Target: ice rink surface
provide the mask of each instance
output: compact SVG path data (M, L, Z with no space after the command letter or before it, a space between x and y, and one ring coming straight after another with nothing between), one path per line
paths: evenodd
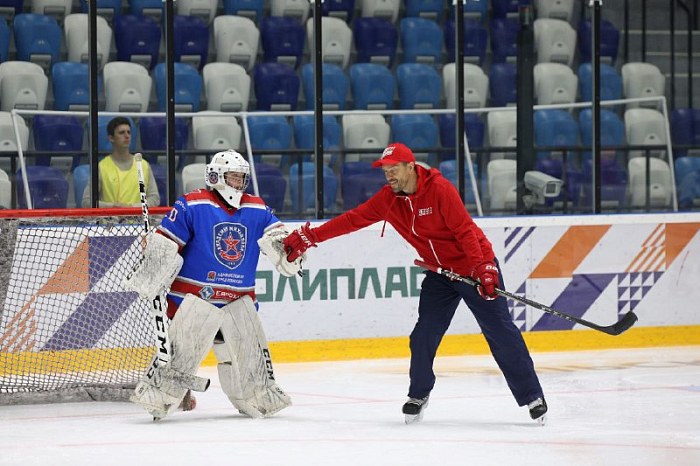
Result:
M129 403L79 403L44 405L0 406L0 464L5 465L334 465L662 465L667 466L700 465L700 347L683 347L532 354L550 407L545 427L530 420L526 408L518 408L491 356L439 357L436 363L437 382L422 423L405 425L401 409L407 389L408 359L396 359L275 365L278 382L292 397L294 405L269 419L255 420L239 416L221 391L214 367L203 368L199 374L213 379L209 392L197 394L198 406L193 412L179 412L155 424L143 410Z

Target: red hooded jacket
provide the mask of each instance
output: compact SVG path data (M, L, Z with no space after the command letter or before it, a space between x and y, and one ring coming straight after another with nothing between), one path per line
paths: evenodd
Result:
M314 229L319 242L358 230L382 220L391 224L416 250L423 260L467 276L482 262L495 260L491 243L487 240L483 232L472 220L453 185L436 169L427 170L420 166L416 165L418 177L416 193L408 195L394 193L388 184L366 202Z

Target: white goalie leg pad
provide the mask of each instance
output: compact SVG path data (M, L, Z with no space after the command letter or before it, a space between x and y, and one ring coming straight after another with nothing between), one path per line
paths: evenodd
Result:
M215 341L214 350L219 363L218 368L222 388L233 404L239 411L252 417L267 417L291 405L291 399L275 382L272 363L266 338L258 315L252 300L249 296L245 296L222 308L226 312L221 329L222 341Z
M157 368L152 379L144 379L137 386L130 400L142 406L157 418L161 418L177 409L188 388L203 391L208 387L208 380L196 377L196 372L212 345L215 336L222 323L225 314L222 310L189 293L182 302L170 325L168 333L172 348L172 355L169 363Z
M146 238L146 244L141 261L136 265L131 273L124 282L126 289L136 291L143 298L152 300L172 284L183 264L183 259L178 252L178 245L173 241L159 234L151 232Z
M306 253L291 262L287 261L287 254L284 248L284 240L289 234L288 230L283 224L282 226L270 229L257 241L261 251L282 275L290 277L302 271L302 264L306 257Z

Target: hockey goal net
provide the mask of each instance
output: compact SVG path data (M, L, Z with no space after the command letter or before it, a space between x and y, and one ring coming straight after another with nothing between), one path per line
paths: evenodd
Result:
M144 228L140 209L78 210L44 211L0 211L0 404L65 401L125 399L142 375L154 354L154 337L153 320L149 303L123 288L122 282L140 257ZM151 223L157 225L166 209L154 209Z

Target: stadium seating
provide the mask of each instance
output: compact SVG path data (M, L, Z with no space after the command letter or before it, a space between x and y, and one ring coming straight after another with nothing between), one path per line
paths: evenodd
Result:
M488 34L486 29L478 22L469 20L465 20L464 24L463 45L464 61L482 66L485 60L488 40ZM444 31L446 54L446 62L455 62L455 57L456 37L455 24L454 20L448 20L444 26Z
M311 162L303 162L301 180L301 191L300 188L299 163L292 163L289 170L289 177L290 195L292 203L292 209L296 212L310 210L314 209L316 204L315 171L315 164ZM337 196L338 186L338 182L332 169L324 164L323 169L324 209L329 210L335 210L335 201ZM302 197L302 203L299 198L300 192Z
M463 68L463 76L464 108L480 108L485 106L488 96L489 82L489 78L479 66L472 64L464 63ZM443 68L443 85L447 104L447 108L456 108L456 88L455 84L456 76L455 63L448 63Z
M255 170L255 174L260 197L264 200L267 205L277 212L284 210L284 200L286 192L287 181L282 173L277 167L263 163L256 163L251 168ZM254 193L253 179L248 186L247 192Z
M361 17L373 17L386 19L394 23L397 21L401 4L400 0L360 0Z
M2 0L0 3L0 16L10 21L14 20L14 16L22 13L24 0Z
M185 63L175 62L173 79L174 85L174 100L175 110L181 112L198 112L199 110L201 93L203 85L203 81L202 77L194 67ZM154 70L155 85L158 102L158 109L162 112L166 110L167 103L166 86L166 63L159 63Z
M403 58L403 63L410 62L424 63L432 65L438 64L442 62L442 51L444 38L442 30L438 24L434 21L422 18L414 18L406 17L401 20L399 24L399 32L401 40L401 45L404 53Z
M127 14L118 16L114 21L114 32L117 51L117 60L127 62L131 61L142 65L151 71L158 61L161 39L161 29L154 19L146 16L139 16Z
M206 24L210 24L216 15L217 12L218 0L179 0L175 3L177 15L197 17L202 19Z
M539 147L558 147L556 146L569 147L578 146L579 127L578 124L571 114L564 110L535 110L533 116L535 145ZM537 158L561 157L563 152L538 151Z
M354 149L375 149L375 152L365 153L345 153L345 162L353 162L363 160L375 160L380 152L389 144L390 132L390 127L383 116L375 114L367 115L357 115L347 114L342 116L343 138L346 150L350 151Z
M439 165L439 169L443 176L455 186L455 188L458 188L456 165L456 160L454 159L442 161ZM474 188L472 184L468 167L465 163L464 171L465 187L464 202L468 204L474 204L476 196ZM474 162L472 166L475 178L478 180L477 164Z
M491 13L492 17L497 18L516 18L517 20L519 8L520 4L529 4L532 2L529 0L491 0Z
M355 5L355 0L328 0L323 2L322 3L322 15L336 17L341 19L348 23L352 22Z
M18 143L12 119L12 115L8 112L0 111L0 155L0 168L9 173L13 172L11 162L10 155L18 153ZM17 126L17 130L19 134L19 144L23 151L28 150L29 134L29 130L25 120L20 116L16 115Z
M321 17L322 37L321 52L322 58L322 62L335 64L344 69L348 66L353 39L353 32L344 20L332 17ZM307 37L310 53L314 54L313 18L309 18L306 22Z
M517 144L517 111L498 111L488 113L487 118L487 128L490 147L511 147L515 148ZM515 159L515 152L499 153L493 152L489 155L491 159L511 158Z
M128 0L129 8L129 13L133 15L144 16L150 17L160 24L164 10L164 2L161 0Z
M417 160L426 162L435 159L435 154L434 150L438 147L438 126L431 115L427 114L396 114L391 116L391 122L392 142L399 142L404 144L412 150ZM430 152L420 149L433 149Z
M502 214L508 211L514 211L517 203L517 186L516 181L517 165L515 160L507 159L496 159L488 162L487 168L487 172L489 200L488 205L493 214Z
M203 158L200 155L201 162L206 161L209 156L216 152L231 149L238 150L241 144L241 140L242 130L235 117L218 112L202 112L192 118L192 130L195 149L206 151Z
M104 70L104 79L106 103L106 111L115 112L146 112L148 109L152 85L152 79L147 70L143 66L130 62L117 62L106 63Z
M669 165L663 160L656 158L649 158L649 186L647 190L647 178L646 159L642 157L635 157L628 160L629 184L629 193L630 205L634 208L652 207L657 208L670 207L673 193L671 173ZM649 201L647 205L647 192L649 197Z
M74 196L75 203L77 208L82 207L82 201L85 189L88 186L91 174L90 164L85 164L83 165L79 165L74 168L72 172L72 176Z
M209 44L209 28L202 18L191 16L186 16L176 15L173 20L173 52L175 61L189 64L201 71L207 61ZM213 29L216 31L216 22Z
M48 77L44 74L44 70L38 65L34 63L21 61L7 61L0 64L0 110L5 111L10 111L15 108L19 109L38 110L44 110L48 88Z
M662 113L656 110L645 108L633 108L625 111L624 115L625 133L628 144L635 146L645 145L656 146L664 146L667 144L666 129L666 121ZM665 158L665 149L654 149L649 151L637 150L633 150L629 152L629 158L641 157L645 157L648 152L651 157L661 158Z
M601 20L600 25L600 62L610 65L614 65L616 60L619 46L620 37L620 33L614 25L609 21L605 20ZM590 19L579 20L577 31L579 48L579 62L582 63L590 62L592 56L593 48L592 44L591 23Z
M453 114L439 114L438 119L441 145L444 150L441 159L443 161L455 159L456 137L456 116ZM471 152L484 146L485 125L478 115L473 113L465 113L464 118L464 130L467 137L467 144ZM432 162L430 166L435 166Z
M73 0L32 0L31 5L31 12L37 14L45 14L53 17L62 24L65 16L72 13L73 5Z
M422 109L439 108L442 89L442 81L435 68L429 65L418 63L402 63L396 67L396 74L398 83L399 103L399 108L404 109Z
M626 205L628 175L625 169L621 167L616 159L601 158L600 163L601 205L607 209L618 210ZM582 183L583 195L588 203L593 202L593 162L589 156L582 163Z
M537 18L551 18L558 19L570 22L573 14L574 0L535 0L536 12Z
M665 95L665 77L657 66L649 63L633 62L628 62L621 66L621 71L623 87L623 94L625 98L657 97ZM652 101L648 102L632 102L627 104L627 109L641 107L660 109L661 105L660 101Z
M577 37L576 32L568 22L560 19L542 18L534 21L534 36L536 53L538 63L554 62L566 64L568 67L572 66L576 50Z
M405 17L419 17L438 22L442 21L444 9L444 2L441 0L406 0L405 9ZM483 4L488 2L479 2Z
M167 148L167 126L165 117L141 117L139 123L139 130L141 145L144 152L164 152ZM175 138L174 145L176 151L187 149L189 138L189 126L184 118L175 118ZM166 157L164 153L160 154L143 155L151 165L159 164L165 167ZM179 161L176 166L179 169L185 164L185 157L181 155ZM164 191L161 191L161 201L165 199Z
M18 60L29 61L39 64L44 70L50 69L51 65L58 61L62 38L62 31L54 17L41 14L19 14L14 17L14 34L16 51Z
M376 168L372 168L371 162L357 162L347 162L342 165L341 174L341 187L343 202L343 209L349 210L366 201L378 191L386 184L386 179L382 170ZM373 158L378 158L375 154Z
M517 55L517 37L520 27L518 21L514 19L504 18L493 18L490 24L490 42L492 54L492 63L515 62Z
M692 150L689 152L688 148L677 148L674 146L691 145L700 146L700 109L684 108L677 108L672 111L670 125L672 142L673 144L674 158L684 157L690 153L697 156L697 150Z
M247 70L251 70L255 64L260 40L260 31L252 20L246 17L230 15L220 15L215 18L213 24L214 36L217 62L227 62L239 64Z
M534 73L535 96L537 103L541 105L571 103L576 101L578 86L578 78L571 68L565 64L557 63L539 63L534 66Z
M271 16L278 17L290 17L296 19L303 25L309 17L311 8L309 2L305 0L270 0L270 10Z
M388 68L382 65L370 63L356 63L350 67L350 82L355 109L382 110L394 108L394 95L396 91L396 81L395 77Z
M96 0L96 6L97 14L105 19L109 22L113 22L111 21L120 14L122 1L120 0ZM87 14L89 9L87 0L80 0L81 12Z
M83 150L84 127L77 117L64 115L35 115L33 123L33 139L36 152L79 152ZM68 156L64 154L59 156L46 155L38 156L36 160L36 165L51 165L62 169L66 173L77 165L80 158L79 154Z
M184 166L182 170L182 175L183 193L187 193L196 189L207 189L205 177L206 169L206 163L191 163Z
M51 166L26 166L28 184L33 208L38 209L66 208L68 198L69 184L59 169L52 167ZM23 177L21 170L18 170L16 178L16 189L18 204L21 209L27 209L27 201L25 197Z
M251 79L242 66L234 63L211 62L205 65L202 73L205 94L208 110L219 111L246 111L248 108L251 85Z
M260 32L262 39L262 45L264 52L264 60L267 62L280 62L289 64L296 69L301 63L304 50L305 32L303 28L299 22L291 18L285 17L267 17L261 20L260 27Z
M601 153L612 159L623 160L625 154L620 150L621 146L625 145L625 129L624 124L614 111L605 109L601 109L600 114L600 136L602 151ZM593 138L592 117L592 113L591 109L582 109L579 114L580 140L583 147L591 147ZM590 158L590 152L583 152L582 157L584 160Z
M89 89L89 74L88 65L84 63L64 62L60 62L53 65L51 72L51 80L53 88L54 102L53 109L61 111L72 110L88 110L90 98ZM102 91L102 78L98 76L98 93Z
M258 63L254 69L253 76L256 99L257 99L257 110L262 110L295 111L298 103L300 80L292 67L284 63Z
M517 71L515 63L494 63L490 65L489 76L489 86L492 107L504 107L510 105L515 105L517 100Z
M223 0L224 14L227 15L236 15L245 17L259 23L262 18L263 18L264 0Z
M353 23L353 35L357 52L356 63L361 63L368 62L381 64L389 67L393 66L394 60L396 55L398 40L398 31L394 25L387 20L378 18L357 18Z
M349 79L340 67L331 63L322 63L322 101L324 110L344 110L346 107L346 101L349 85ZM312 63L307 63L302 69L302 77L306 110L313 110L315 107L315 87L314 68Z
M272 151L277 150L284 151L291 148L292 138L292 128L284 116L274 115L270 116L263 113L257 113L248 117L247 122L249 130L250 143L254 153L261 150L268 151ZM253 159L256 163L262 161L268 162L273 162L280 166L286 165L289 157L285 155L283 160L281 155L275 154L258 155L256 154Z
M0 63L8 60L9 54L9 47L11 40L12 33L9 27L4 19L0 17Z
M89 42L88 31L88 15L84 13L73 13L65 17L64 22L65 43L68 54L68 61L73 62L88 62L89 54L88 46ZM97 53L98 68L102 69L109 59L109 53L111 49L112 41L112 30L104 17L97 16Z
M316 144L315 139L315 123L314 116L310 115L295 115L293 119L294 135L295 145L297 149L306 149L313 153ZM335 150L340 149L342 130L335 116L323 115L323 147L327 150ZM337 153L324 153L324 164L333 167L336 163L338 157ZM304 154L304 161L313 161L313 154ZM293 159L293 163L298 159Z
M694 207L697 208L700 204L700 157L694 156L684 156L675 158L674 166L675 168L675 178L677 189L678 202L679 208L685 209Z
M601 100L615 100L622 98L622 78L615 68L602 62L600 65L600 96ZM579 66L578 75L578 79L580 87L580 96L582 101L592 101L592 65L589 63L584 63Z
M11 182L7 173L2 169L0 169L0 209L12 209L12 189Z

